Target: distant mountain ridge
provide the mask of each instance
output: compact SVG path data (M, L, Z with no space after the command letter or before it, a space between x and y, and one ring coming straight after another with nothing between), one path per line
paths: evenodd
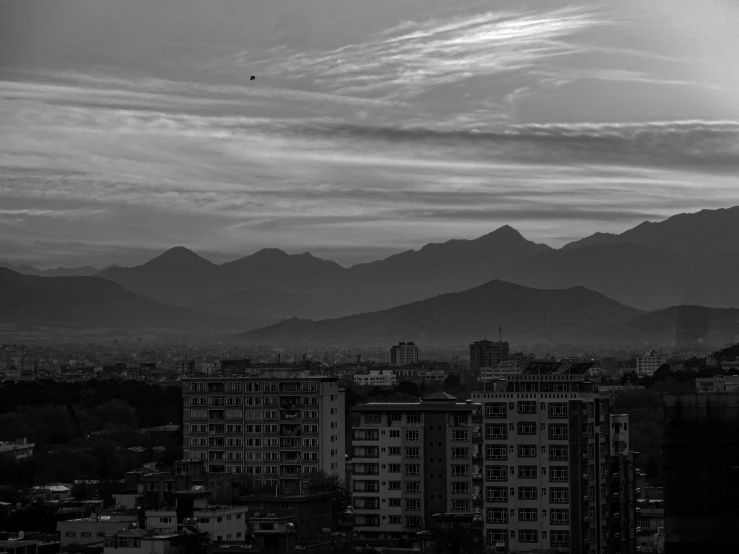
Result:
M587 342L596 329L609 325L625 323L643 314L640 310L620 304L598 293L580 287L558 290L538 290L494 279L483 285L462 292L445 294L385 310L321 321L292 319L240 335L239 339L253 343L289 346L389 346L398 342L399 338L437 346L462 347L486 335L495 334L501 325L506 339L517 343Z
M264 249L245 257L219 265L213 264L182 247L170 250L147 263L133 268L114 268L101 272L99 276L114 281L132 291L164 302L203 309L216 309L222 313L252 314L267 317L275 310L282 315L291 314L290 306L277 295L273 295L275 302L269 307L257 301L260 290L278 290L286 296L301 297L312 307L308 314L315 318L352 314L401 304L411 299L424 299L443 293L460 291L489 281L498 269L506 264L534 254L550 251L550 247L528 241L508 225L475 240L455 240L439 244L430 244L417 251L409 251L378 261L345 268L334 262L321 259L308 253L291 255L276 249ZM238 291L239 300L233 302Z
M33 275L49 277L62 276L93 276L102 270L91 266L71 267L59 267L43 270L27 264L15 264L8 262L0 262L0 268L6 268L21 274L28 275Z
M216 334L271 323L268 319L231 316L207 313L161 303L128 291L116 283L95 276L49 277L23 275L5 268L0 268L0 322L5 326L18 324L39 327L50 333L60 329L90 329L96 332L108 329L137 329L167 333L189 333Z
M596 233L588 237L566 244L562 250L591 246L599 246L630 243L652 248L658 248L681 254L714 254L728 252L739 253L739 206L714 210L702 210L696 213L677 214L658 223L644 222L620 234L604 233Z

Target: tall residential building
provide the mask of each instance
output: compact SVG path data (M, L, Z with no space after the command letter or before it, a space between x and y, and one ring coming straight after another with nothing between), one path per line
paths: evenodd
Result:
M718 392L697 394L664 395L665 419L663 442L663 462L666 550L670 554L680 554L690 552L739 552L739 535L736 531L736 525L739 520L739 397L737 393Z
M611 434L610 449L611 507L610 554L632 554L636 552L637 478L634 452L630 450L629 431L629 414L611 414L610 419Z
M502 341L497 341L481 340L470 345L470 369L475 370L488 367L496 367L499 362L509 357L509 346L508 342Z
M667 363L666 357L657 354L656 351L651 351L640 357L636 357L636 372L638 376L652 376L658 368Z
M399 366L418 363L419 354L419 350L414 342L400 342L399 344L395 345L391 348L391 365Z
M338 378L308 375L293 368L278 368L264 369L252 368L249 375L213 375L208 377L183 379L183 413L184 459L189 460L206 460L208 473L231 473L245 475L245 481L256 487L277 487L286 493L300 491L308 474L322 470L329 474L338 474L343 480L345 473L345 440L344 391L339 388Z
M482 402L484 470L474 481L484 486L485 539L491 549L514 552L565 550L571 554L592 553L603 554L609 551L611 478L609 402L606 395L599 393L585 375L592 363L533 362L519 375L512 375L495 384L493 392L472 392L472 402Z
M420 530L433 526L432 515L439 513L473 513L480 496L475 496L474 464L481 454L473 442L479 439L479 423L473 422L478 407L470 402L458 402L455 397L439 391L415 403L369 403L356 406L353 411L361 416L359 425L353 428L353 459L352 492L354 511L354 529L363 539L388 539L410 537Z

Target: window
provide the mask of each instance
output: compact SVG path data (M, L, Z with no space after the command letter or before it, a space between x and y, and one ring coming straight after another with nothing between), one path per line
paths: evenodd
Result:
M406 414L406 422L409 424L421 424L422 422L422 418L421 414Z
M495 546L500 543L507 544L508 542L508 529L487 529L487 544L491 546Z
M400 438L400 430L394 429L395 430L390 430L389 433L390 438Z
M379 429L354 429L353 434L353 439L356 441L375 441L379 440Z
M400 525L401 523L401 516L397 515L392 515L388 516L388 524L393 525Z
M414 459L420 457L420 448L418 447L408 447L404 450L406 451L405 457Z
M464 500L452 499L452 512L469 512L469 500Z
M401 507L401 498L389 498L388 501L388 507L394 508L397 507Z
M390 473L400 473L401 471L401 464L388 464L387 469L389 474Z
M569 525L569 509L554 509L554 508L550 510L550 524L555 525Z
M549 403L549 409L548 414L550 419L564 419L568 417L567 410L567 403Z
M207 420L208 418L208 412L205 410L190 410L190 419L193 420Z
M81 532L81 537L84 538L91 538L91 532L83 532L85 531Z
M160 517L159 520L160 523L170 523L172 522L172 518L170 517Z
M469 452L469 448L452 448L451 455L452 459L469 459L470 455Z
M537 495L538 487L518 487L518 498L521 500L537 500Z
M465 476L469 475L469 466L465 465L453 465L451 466L452 470L452 476L457 477Z
M508 457L507 450L507 445L486 445L486 459L491 460L506 460Z
M508 492L506 487L502 487L486 486L486 502L493 503L508 503Z
M420 482L418 481L406 481L406 493L420 493Z
M368 414L364 415L364 423L367 424L380 424L381 422L381 415L379 414Z
M537 521L538 517L538 513L536 508L520 508L518 511L519 521Z
M560 445L551 445L549 451L549 461L568 461L568 446Z
M535 435L537 432L536 423L530 422L518 422L518 435Z
M420 464L406 464L405 469L406 469L405 474L407 476L416 476L420 475Z
M420 511L421 506L421 502L420 499L406 499L405 502L405 509L408 511Z
M469 482L452 482L452 494L469 494Z
M487 465L486 468L486 480L491 481L507 481L507 466L499 465Z
M505 403L485 403L485 418L507 418L507 411Z
M406 430L405 437L406 441L418 441L420 436L419 431L417 430Z
M65 534L66 537L76 537L76 532L71 531L67 531Z
M468 441L469 436L468 431L464 430L452 430L451 442L464 442Z
M568 466L550 466L549 478L550 482L568 482Z
M519 542L524 543L533 543L538 542L538 530L520 530L519 535Z
M318 411L316 410L304 410L302 414L303 419L318 419Z
M550 490L550 502L553 504L569 504L569 488L563 488L551 487Z
M536 414L537 412L536 405L536 401L518 401L518 414Z
M551 546L569 546L569 531L556 531L552 530L551 533Z
M518 467L518 477L525 479L533 479L537 477L537 466L533 465L522 465Z
M486 424L486 438L489 439L496 440L507 439L507 429L505 424Z
M401 490L401 481L388 481L388 490Z
M549 423L549 440L566 440L568 437L568 433L567 424L553 424Z
M518 445L518 457L537 457L536 445Z

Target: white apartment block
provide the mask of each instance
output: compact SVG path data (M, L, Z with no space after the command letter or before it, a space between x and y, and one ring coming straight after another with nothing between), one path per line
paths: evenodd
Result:
M253 370L249 376L227 375L183 379L184 459L189 460L205 460L207 472L243 474L255 487L278 487L285 492L300 490L307 475L322 470L329 474L336 474L343 479L345 475L345 436L344 393L335 377L307 376L288 371L267 370L258 375Z
M569 552L600 554L608 552L610 519L609 502L610 498L609 479L610 433L609 404L606 395L596 392L584 375L591 364L565 364L557 362L531 363L522 375L511 375L496 385L493 392L472 392L472 401L482 403L484 471L473 482L484 487L484 531L488 548L517 552L554 551L565 548Z
M369 372L365 374L355 374L353 379L355 384L361 386L396 386L397 380L394 371L387 369L389 370L369 370Z
M638 376L652 376L658 368L667 363L666 357L658 355L655 351L650 351L644 356L636 358L636 372Z

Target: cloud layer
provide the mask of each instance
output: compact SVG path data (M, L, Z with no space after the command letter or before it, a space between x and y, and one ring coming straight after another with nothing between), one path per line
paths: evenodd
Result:
M443 12L435 6L398 19L389 12L366 26L316 40L317 32L299 34L289 18L275 38L242 45L230 34L221 44L210 44L188 74L165 76L162 72L82 63L53 70L41 64L5 63L0 73L0 258L69 265L139 262L163 248L183 244L218 258L234 257L267 246L318 253L349 264L435 241L479 236L503 224L512 224L530 238L556 246L595 231L620 231L646 219L658 220L678 212L739 204L739 125L730 105L721 103L727 84L697 79L690 69L696 61L634 37L629 15L591 3L576 8L551 2L505 3L493 12L487 3Z

